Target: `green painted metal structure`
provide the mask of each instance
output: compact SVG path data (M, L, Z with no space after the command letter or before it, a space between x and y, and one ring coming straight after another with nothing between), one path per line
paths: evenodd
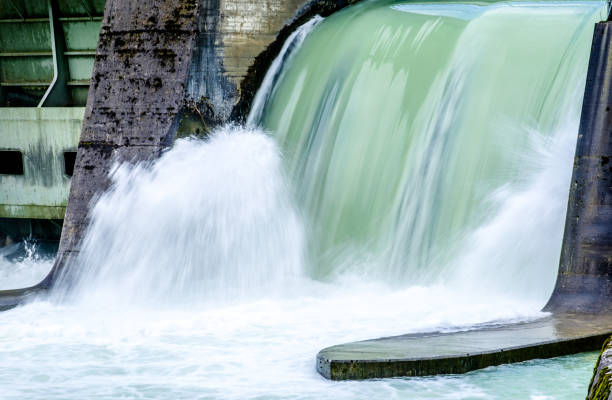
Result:
M35 219L63 219L70 185L73 155L77 148L105 4L105 0L0 0L0 151L19 151L23 156L22 174L0 173L0 218Z
M70 170L66 171L65 153L76 152L84 110L83 107L40 108L25 107L21 108L0 108L0 148L22 151L23 157L23 175L0 174L0 217L10 218L63 219L70 186Z

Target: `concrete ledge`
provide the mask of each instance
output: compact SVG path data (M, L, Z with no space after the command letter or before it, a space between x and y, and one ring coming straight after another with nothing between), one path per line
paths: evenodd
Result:
M34 204L22 205L0 204L0 218L18 218L41 219L58 219L60 220L64 218L65 212L65 206L50 206Z
M537 321L498 326L484 326L478 329L451 333L440 332L405 335L337 345L321 350L317 355L317 371L330 380L348 380L464 373L485 367L540 358L548 358L590 351L598 350L607 337L612 334L612 316L598 315L560 314L544 318Z
M0 311L5 311L26 303L33 300L38 296L45 294L48 286L39 285L22 289L7 290L3 290L0 296Z

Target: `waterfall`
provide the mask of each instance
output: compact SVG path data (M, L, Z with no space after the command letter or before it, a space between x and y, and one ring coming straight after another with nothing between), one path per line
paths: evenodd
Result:
M286 40L278 56L274 59L267 72L261 85L254 98L246 125L249 127L254 127L264 113L264 107L282 73L288 67L295 52L300 46L307 36L323 19L318 15L296 29Z
M400 286L460 280L456 285L481 287L545 301L553 289L557 270L575 141L593 25L604 14L602 2L505 2L485 5L465 4L361 4L327 18L311 33L294 56L290 66L271 91L258 124L275 135L287 157L286 166L296 189L298 202L308 220L309 253L313 258L310 275L324 281L348 274L365 276Z
M205 140L180 140L155 163L117 166L112 173L113 187L96 202L81 252L59 283L61 296L94 297L96 292L125 302L219 300L288 291L304 282L375 281L397 288L443 284L455 290L521 298L543 305L554 285L562 235L573 151L593 24L603 9L601 2L533 3L382 5L376 2L357 5L323 20L317 16L291 34L270 69L254 102L249 124L260 128L224 127Z

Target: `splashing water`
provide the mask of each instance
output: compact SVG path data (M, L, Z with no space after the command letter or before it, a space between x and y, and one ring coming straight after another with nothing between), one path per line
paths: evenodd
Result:
M154 164L118 165L113 171L112 188L96 202L80 255L63 275L51 301L39 302L0 314L0 385L4 398L79 399L83 398L338 399L404 398L421 399L571 399L584 396L595 357L591 354L491 368L460 376L380 380L367 382L328 382L316 374L313 360L318 349L342 342L421 331L469 329L487 321L512 321L537 318L555 280L576 131L592 26L604 7L602 2L514 2L489 5L419 4L378 1L356 5L314 24L289 40L257 99L250 124L266 130L223 127L206 140L180 140Z
M20 288L34 285L41 281L50 270L53 264L53 253L55 252L45 248L40 249L41 246L34 240L25 240L25 241L5 246L0 249L0 290Z
M190 302L200 299L235 299L250 294L279 290L301 274L303 258L302 230L298 216L291 203L280 166L281 157L274 141L260 133L234 128L225 128L205 142L193 139L180 140L153 165L120 165L112 173L112 188L98 200L91 213L92 222L82 245L80 256L62 280L78 279L68 284L60 280L58 287L68 287L70 295L90 299L98 295L128 304L157 301L161 304L175 301Z

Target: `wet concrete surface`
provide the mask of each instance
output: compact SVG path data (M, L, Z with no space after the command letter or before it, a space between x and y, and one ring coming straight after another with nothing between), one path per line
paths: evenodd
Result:
M607 337L612 334L612 316L603 314L575 314L567 313L549 316L535 321L502 325L483 325L474 329L455 332L440 332L413 334L376 339L337 345L321 350L317 355L317 370L324 377L335 380L362 379L463 373L490 366L541 358L548 358L588 351L599 350Z

